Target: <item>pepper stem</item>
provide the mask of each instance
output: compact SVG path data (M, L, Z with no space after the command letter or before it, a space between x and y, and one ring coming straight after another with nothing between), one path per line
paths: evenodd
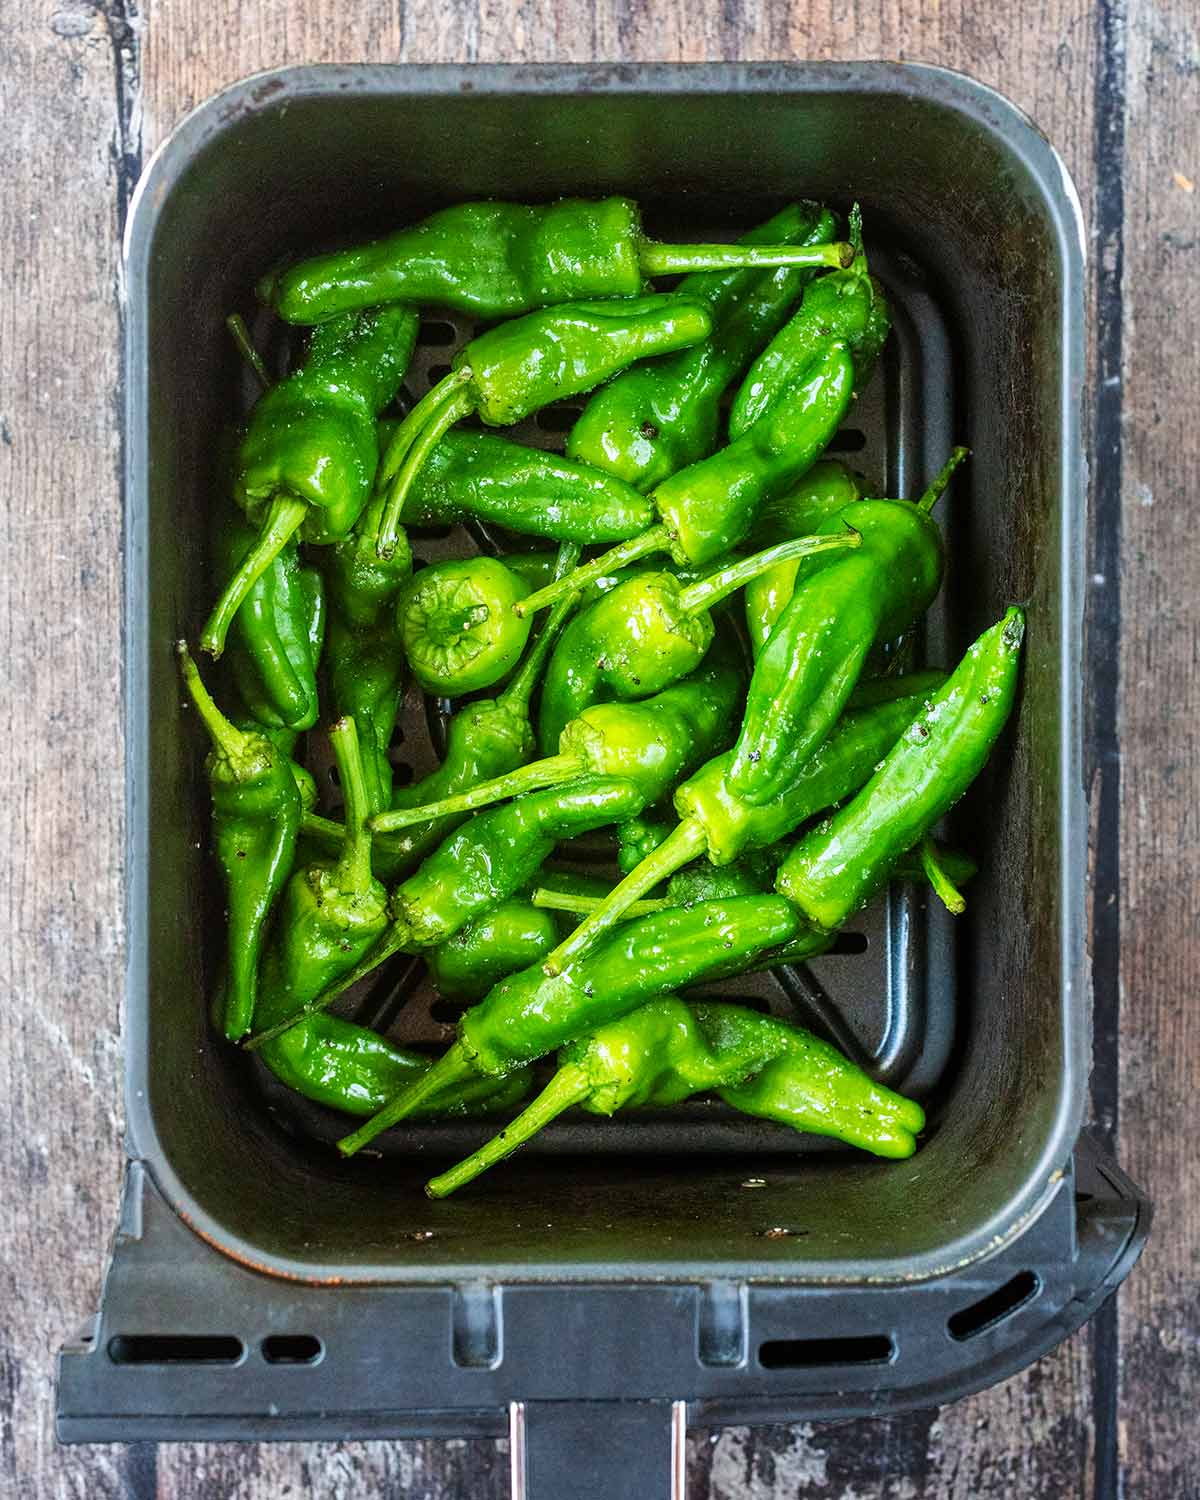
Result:
M565 754L545 758L519 768L507 774L480 783L465 792L420 806L384 810L370 819L370 826L374 831L384 833L436 818L469 811L531 791L556 785L582 773L585 769L579 757Z
M556 601L540 632L497 700L512 712L527 718L532 694L541 679L542 671L561 631L577 602L576 592L570 592L563 595ZM554 573L556 581L569 575L577 567L582 549L578 543L564 541L559 547Z
M277 495L272 501L257 539L227 583L201 634L201 647L216 659L222 654L228 629L239 608L254 585L266 571L304 521L309 509L307 502L297 497Z
M185 641L178 640L175 647L184 683L205 727L218 751L231 762L244 759L252 753L255 737L235 726L219 709L204 683Z
M964 446L958 446L953 449L946 463L916 504L918 509L926 513L930 513L946 489L954 473L959 466L969 455L970 449Z
M471 377L471 370L465 366L445 377L428 391L398 425L380 462L376 477L376 488L381 489L389 485L401 468L411 448L441 409ZM392 550L395 543L395 529L398 524L399 508L392 518ZM391 555L383 551L383 529L381 524L378 548L380 557Z
M922 867L932 888L945 907L954 915L961 915L965 909L965 900L944 867L937 847L931 837L927 836L921 842L920 850Z
M348 893L364 893L371 885L371 832L367 822L370 805L356 723L351 716L339 720L330 731L330 741L337 766L345 805L342 853L336 867L335 882L339 890Z
M407 939L407 931L402 925L394 922L382 939L348 972L306 1006L268 1028L257 1033L244 1044L245 1050L254 1051L312 1015L326 1009L349 988L371 973L394 954L403 950Z
M599 936L618 922L633 903L706 849L707 838L701 821L691 817L683 819L668 837L603 898L589 916L543 960L543 972L552 977L558 975L596 941Z
M270 389L273 383L260 353L252 342L246 323L240 314L235 313L229 315L226 320L226 325L238 350L246 364L251 368L263 392Z
M776 565L827 551L857 548L861 545L861 535L848 526L844 533L827 536L813 536L789 539L744 559L740 559L685 588L679 595L678 604L686 614L697 614L710 609L723 599L753 579Z
M644 276L651 277L699 271L714 271L751 267L777 267L848 268L854 263L855 249L852 243L842 242L808 245L759 246L721 243L679 244L643 241L639 247L639 263Z
M310 810L302 814L301 823L301 832L328 849L340 848L344 845L346 832L345 825Z
M434 410L427 424L411 443L391 486L378 530L377 553L385 559L394 552L405 500L418 473L432 451L448 429L475 409L475 399L468 390L458 390L451 393L448 399Z
M460 1041L455 1041L441 1057L357 1130L336 1143L343 1156L351 1156L385 1130L412 1114L435 1095L450 1087L475 1080L481 1075Z
M448 1196L512 1154L567 1109L583 1101L593 1092L585 1070L576 1064L567 1064L558 1070L544 1090L513 1120L483 1146L448 1170L426 1182L425 1191L431 1198L440 1199Z
M578 592L596 579L652 552L669 550L671 543L670 533L665 525L660 524L650 528L636 537L618 544L594 560L519 601L514 607L517 614L523 617L547 605L568 591Z
M604 898L558 891L537 886L534 891L531 900L535 907L555 911L584 915L594 912ZM630 919L655 913L669 907L672 903L665 899L633 901L623 912L621 917Z

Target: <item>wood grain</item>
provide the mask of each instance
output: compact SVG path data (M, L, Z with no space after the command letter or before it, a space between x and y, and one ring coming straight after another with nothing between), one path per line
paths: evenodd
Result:
M408 1496L433 1500L506 1494L502 1445L483 1443L212 1445L57 1450L52 1440L52 1350L94 1305L120 1181L121 797L119 717L118 238L120 217L139 160L186 111L220 86L257 69L300 61L668 60L897 57L959 67L1007 93L1034 116L1064 154L1094 226L1098 161L1107 205L1124 200L1125 274L1116 301L1125 408L1120 724L1124 747L1118 841L1126 876L1120 913L1120 1094L1112 1049L1102 1050L1099 1097L1110 1098L1122 1159L1161 1203L1156 1239L1111 1325L1113 1350L1086 1332L1007 1384L940 1413L821 1429L808 1425L693 1434L690 1453L691 1500L782 1500L786 1496L948 1500L952 1497L1116 1495L1105 1420L1096 1420L1120 1348L1121 1475L1126 1492L1166 1500L1197 1493L1200 1358L1195 1297L1200 1166L1180 1119L1197 1076L1197 820L1197 532L1191 517L1200 461L1190 410L1200 336L1198 58L1193 6L1118 0L980 7L971 0L731 0L693 7L680 0L359 0L246 0L35 0L7 30L6 102L0 232L11 294L0 307L0 483L10 519L7 587L0 608L9 673L0 691L8 733L2 822L9 926L0 1082L9 1115L1 1146L0 1495L149 1497ZM1115 157L1097 138L1097 79L1104 87L1101 128L1119 127Z

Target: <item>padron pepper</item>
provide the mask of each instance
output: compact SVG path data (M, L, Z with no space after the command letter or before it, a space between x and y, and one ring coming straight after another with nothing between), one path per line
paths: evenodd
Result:
M202 646L215 656L222 652L228 627L255 581L294 535L312 543L329 544L348 536L370 497L379 459L376 418L398 391L415 345L418 320L409 309L396 307L342 317L314 331L303 365L265 392L252 410L235 462L234 496L260 534L228 581L203 631Z
M460 1019L456 1041L422 1078L407 1088L366 1124L339 1143L339 1150L349 1156L420 1106L425 1098L449 1085L480 1077L500 1078L598 1027L682 986L730 976L753 966L767 953L796 936L800 923L786 903L777 897L759 896L699 904L689 909L675 908L630 922L566 974L550 978L537 965L502 981Z
M380 467L378 483L389 488L380 534L381 555L388 554L409 490L428 457L451 426L473 413L487 426L513 425L550 403L587 391L637 360L684 348L707 336L712 324L704 304L671 294L615 301L568 303L498 325L475 337L453 357L451 372L422 398L396 429Z
M795 379L785 396L753 427L734 442L664 480L650 494L660 521L640 536L619 544L577 571L569 581L557 582L527 597L519 607L524 612L542 607L568 588L580 589L594 578L654 552L669 552L678 565L710 563L735 547L750 532L759 506L794 486L826 448L840 424L853 395L853 367L846 345L835 341Z
M450 206L409 227L371 243L310 258L261 278L257 295L289 322L314 325L340 313L396 301L460 309L485 319L509 318L545 306L579 299L633 297L643 294L647 277L743 266L834 266L848 264L854 249L842 243L811 247L657 243L643 236L639 206L628 198L612 197L602 200L568 198L540 206L488 201Z
M554 1077L538 1096L488 1143L425 1185L431 1198L444 1198L512 1154L570 1107L611 1118L620 1109L666 1107L712 1090L745 1113L781 1121L799 1131L836 1138L881 1156L896 1159L911 1156L925 1119L920 1105L878 1084L833 1047L802 1028L737 1005L713 1003L686 1004L674 995L652 1001L559 1050Z
M225 881L227 905L227 969L224 985L223 1029L227 1039L236 1040L249 1031L255 1012L260 958L267 921L292 867L300 819L300 798L289 760L264 734L238 729L218 708L207 691L184 641L176 645L183 680L213 745L205 764L212 797L212 841Z
M473 1001L483 996L500 978L540 961L558 942L558 928L550 912L525 899L516 897L502 902L467 923L427 954L429 974L441 994L448 999Z
M517 614L513 606L529 592L524 580L495 557L479 556L435 564L418 571L401 591L396 607L398 627L406 658L415 678L428 693L455 698L493 685L511 671L523 653L529 634L531 619Z
M639 574L615 586L578 614L565 631L549 662L539 710L539 744L544 755L552 754L566 725L596 702L647 698L696 668L712 644L715 628L709 612L758 573L787 559L811 556L814 551L853 549L860 544L854 532L846 527L837 537L796 538L748 558L737 558L687 586L671 572L655 571Z
M557 754L531 763L479 785L468 792L421 807L385 812L371 820L375 832L385 832L428 818L469 811L537 788L561 785L583 775L616 776L634 781L648 804L657 800L696 764L730 741L744 686L744 674L734 652L717 644L708 652L700 666L682 680L641 702L594 705L563 728Z
M840 535L848 525L861 535L863 546L852 554L809 560L799 574L795 590L756 659L741 730L727 774L730 791L756 806L770 801L786 788L791 766L821 743L842 710L875 644L897 637L925 612L940 587L944 564L943 540L931 511L967 449L956 449L937 479L919 502L865 499L838 510L822 530Z
M1015 607L975 641L951 676L914 717L865 786L846 805L800 839L779 870L776 885L816 931L835 930L887 880L899 857L920 843L978 775L1010 713L1015 698L1024 622L1023 612Z
M767 804L752 804L733 793L727 778L732 753L716 756L676 790L674 801L680 820L673 831L632 870L543 963L547 973L558 973L576 961L636 902L702 853L715 865L725 865L753 851L771 847L805 821L861 788L929 695L945 681L942 673L929 672L906 678L875 679L865 687L857 708L853 705L813 754L794 765L785 789Z
M642 491L649 491L670 475L708 455L717 446L721 399L728 385L742 375L757 352L774 336L814 271L782 267L774 271L739 270L691 275L675 289L681 294L706 303L715 325L710 336L687 351L645 362L618 375L591 397L567 438L567 456L608 471ZM832 215L815 203L793 204L742 238L741 244L797 242L811 244L829 240L837 229Z

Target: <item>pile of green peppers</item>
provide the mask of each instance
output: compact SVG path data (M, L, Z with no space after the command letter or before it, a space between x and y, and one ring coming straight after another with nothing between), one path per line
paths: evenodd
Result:
M273 381L239 316L229 324L262 389L241 430L212 522L215 606L197 633L221 680L176 642L184 690L207 740L212 845L225 890L226 947L213 976L213 1025L292 1091L361 1122L338 1146L348 1156L408 1117L496 1115L505 1121L489 1143L427 1184L442 1198L508 1156L565 1110L663 1109L695 1095L890 1159L911 1155L927 1122L922 1108L792 1021L695 996L695 986L828 953L844 925L891 880L924 881L955 914L975 865L932 835L984 766L1016 700L1024 614L1014 605L946 669L912 669L913 630L942 587L946 547L933 510L966 452L956 448L920 499L878 498L826 449L883 354L892 321L885 288L869 271L857 209L844 239L827 207L793 202L732 244L651 242L628 198L529 206L491 202L452 206L373 244L316 256L263 276L257 295L280 320L312 330L290 371ZM443 1000L462 1008L452 1044L438 1056L402 1047L330 1007L389 962L423 964ZM400 786L390 758L402 699L418 691L451 708L442 763L422 781ZM420 398L405 386L425 310L451 307L489 321ZM587 396L560 453L527 446L502 432L548 404ZM462 557L416 565L409 535L466 524ZM554 862L585 836L611 845L610 876L582 876ZM336 766L337 808L319 805L312 736L326 738Z

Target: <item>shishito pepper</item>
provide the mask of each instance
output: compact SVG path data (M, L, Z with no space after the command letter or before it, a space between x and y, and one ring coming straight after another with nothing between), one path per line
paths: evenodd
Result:
M691 275L676 290L707 304L715 326L708 338L686 351L643 363L617 376L591 397L567 438L567 456L612 473L642 491L648 491L670 475L708 455L717 446L721 399L727 386L742 375L756 353L774 336L814 271L782 267L770 273L747 269ZM744 237L740 243L817 243L831 239L837 228L832 215L815 203L793 204Z
M293 536L327 545L348 536L370 497L379 458L376 418L398 391L415 345L418 320L409 309L396 307L342 317L314 332L303 365L263 394L252 411L235 463L234 498L259 530L258 538L229 579L202 633L202 646L213 655L221 655L229 625L253 584Z
M496 558L482 556L439 563L418 571L402 590L395 609L405 655L416 679L427 692L454 698L489 687L508 674L517 663L528 639L531 619L518 615L513 606L529 592L524 580Z
M613 587L577 615L564 632L548 666L539 712L539 744L544 755L551 755L567 725L596 702L646 698L693 670L711 646L715 629L709 611L760 572L788 558L808 557L816 550L856 549L859 538L845 528L839 536L793 539L748 558L737 559L687 586L673 573L656 571L638 574ZM576 578L588 570L577 569Z
M501 903L468 923L427 954L430 975L441 994L449 999L475 1000L481 997L501 978L537 962L553 948L558 939L557 925L549 912L526 899L514 898Z
M215 853L225 879L227 903L227 971L225 976L223 1030L234 1041L249 1031L255 1012L260 957L266 923L292 867L300 819L300 799L289 759L263 734L240 730L222 714L206 690L184 641L176 646L185 685L214 746L205 761L213 802L212 835Z
M713 758L675 792L675 806L681 820L672 832L631 871L544 962L548 973L557 973L574 963L638 900L702 853L715 865L727 864L749 852L774 846L803 822L861 788L929 695L945 680L942 674L930 672L907 678L877 679L865 688L860 707L846 713L813 755L795 764L785 789L767 804L752 804L731 791L727 778L731 752Z
M623 300L567 303L500 324L473 338L453 359L451 372L421 399L396 430L380 465L378 483L389 488L378 545L384 557L392 545L411 485L448 428L473 412L488 426L511 425L552 402L590 390L635 361L687 347L708 335L712 323L703 303L673 294Z
M1009 715L1015 698L1024 616L1015 606L970 647L959 667L913 719L862 790L830 818L801 838L780 869L776 884L815 930L830 931L841 925L889 877L897 859L920 842L977 777Z
M364 1126L338 1144L348 1156L419 1107L425 1098L449 1085L480 1077L499 1078L657 997L686 985L740 973L798 933L799 921L781 898L760 895L668 910L628 923L567 974L551 978L538 965L502 981L459 1021L457 1039L422 1079L409 1086Z
M668 994L560 1049L556 1074L542 1092L490 1142L425 1185L430 1197L444 1198L508 1157L570 1107L609 1117L621 1109L666 1107L711 1090L747 1114L779 1120L800 1131L839 1139L881 1156L896 1159L912 1156L925 1117L920 1105L880 1085L831 1046L804 1029L734 1004L688 1004Z
M612 197L599 201L570 198L539 206L490 201L462 204L440 210L423 221L369 244L313 257L261 279L257 295L291 323L314 324L347 311L395 301L462 309L484 319L510 318L543 306L586 298L631 297L643 294L647 277L730 267L796 265L813 267L847 265L854 250L844 243L810 247L656 243L643 236L638 205L628 198Z
M822 529L839 535L848 525L862 536L862 547L851 555L810 559L798 576L795 590L756 659L741 730L726 776L731 792L757 806L770 801L786 788L791 766L820 744L837 718L856 683L874 643L897 637L925 612L940 587L944 564L943 537L930 512L967 450L957 448L920 502L869 500L855 502L837 512Z
M376 815L371 826L381 833L432 817L465 812L535 789L563 784L583 775L618 776L634 781L648 804L657 800L689 770L731 738L746 679L734 652L715 645L698 668L679 682L638 703L594 705L563 729L557 755L533 762L441 802Z

